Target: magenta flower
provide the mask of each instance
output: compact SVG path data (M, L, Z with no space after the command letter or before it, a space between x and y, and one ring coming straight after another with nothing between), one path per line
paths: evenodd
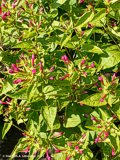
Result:
M0 100L0 104L5 105L9 105L9 103L8 102L4 102Z
M79 149L79 146L75 146L75 149L78 153Z
M102 89L102 87L99 87L98 90L101 91Z
M33 76L36 72L36 69L33 69L32 72Z
M0 5L0 17L2 14L2 7Z
M103 81L103 80L102 76L99 76L98 79L99 81Z
M2 13L1 17L2 15L2 20L6 20L7 16L7 12L6 12Z
M109 135L109 133L105 131L104 134L106 139Z
M11 74L15 73L14 70L10 69L9 70L10 75Z
M84 0L79 0L80 5L81 4L84 3Z
M86 60L82 59L81 63L81 67L85 62L85 61Z
M99 142L99 137L100 139L99 135L95 140L94 142L95 144Z
M31 62L33 67L34 67L35 55L33 53L32 56Z
M102 98L101 97L100 102L103 102L105 100Z
M112 154L111 152L112 156L115 156L115 150L116 149L112 148Z
M29 146L24 150L21 152L28 153L30 150L30 146Z
M80 148L79 152L82 156L83 153L83 150L81 149Z
M22 82L23 80L19 78L18 79L13 81L13 84L17 84Z
M8 11L7 14L7 16L10 16L10 11Z
M54 80L54 77L51 76L49 79L50 80Z
M51 157L49 155L49 150L47 148L46 155L47 160L51 160Z
M95 66L94 62L91 62L93 63L89 66L92 68L96 67Z
M116 77L116 73L114 73L112 77L112 81L114 81Z
M67 156L66 159L66 160L70 160L71 156Z
M16 64L12 64L12 69L16 72L20 71L19 70Z
M67 56L68 55L63 55L61 58L61 60L63 60L65 64L69 64L70 62Z

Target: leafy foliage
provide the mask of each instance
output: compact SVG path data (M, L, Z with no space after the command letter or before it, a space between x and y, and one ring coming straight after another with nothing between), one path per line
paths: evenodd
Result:
M16 145L9 159L13 159L19 152L29 153L28 158L30 160L34 159L37 160L44 156L48 159L63 160L88 160L92 159L96 160L100 157L105 160L120 159L120 133L119 129L120 117L120 86L119 81L120 59L120 2L117 0L90 0L35 0L10 0L6 1L4 0L1 2L0 13L0 77L0 113L4 118L5 123L1 134L3 139L12 125L13 125L22 131L23 136ZM18 128L21 123L25 124L26 129ZM16 120L17 126L14 123Z

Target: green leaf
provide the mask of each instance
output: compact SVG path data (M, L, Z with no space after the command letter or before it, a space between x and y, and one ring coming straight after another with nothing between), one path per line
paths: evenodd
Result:
M10 122L8 122L4 123L4 126L2 130L2 140L4 138L7 132L8 132L12 125L12 121Z
M88 21L89 23L92 19L94 15L94 13L92 12L87 12L85 13L80 17L75 25L75 28L81 30L81 26L82 27L87 24L88 24Z
M42 114L44 118L46 123L49 127L52 131L53 130L53 126L56 116L57 111L57 107L55 106L45 106L44 105Z
M67 43L71 38L71 34L69 35L64 34L64 35L61 41L61 48L67 44Z
M26 88L23 88L19 90L12 94L13 93L10 94L6 94L12 98L21 99L27 99L26 90Z
M102 9L98 12L97 11L97 15L96 13L95 15L90 23L96 26L96 24L97 26L99 22L100 24L100 20L104 17L105 19L106 13L106 9L104 8Z
M93 94L89 96L80 102L81 103L86 105L95 107L96 106L103 106L107 104L106 99L105 101L105 98L103 102L100 102L100 100L103 95L99 94L101 93L95 93L97 94Z
M100 47L99 49L99 47L92 44L85 44L82 46L82 50L85 51L93 53L102 54L104 53Z
M110 68L116 65L120 62L120 54L119 50L110 50L112 51L108 51L106 52L110 55L107 57L101 57L101 61L99 67L98 66L98 71L101 69L105 69Z
M51 4L52 8L58 8L59 7L67 1L68 0L55 0L57 1Z
M55 96L57 93L56 89L52 86L50 85L46 86L43 90L43 94L44 92L45 96L46 99L55 98Z
M70 0L69 3L69 5L74 5L76 2L76 0Z
M32 43L28 41L23 41L19 43L18 43L12 47L15 48L25 49L29 49L33 48Z
M65 160L66 158L66 154L61 152L62 153L58 153L54 154L53 155L54 160Z
M67 129L68 128L74 127L80 124L81 122L80 110L80 106L75 103L67 107L66 111L65 115L66 113L65 118L64 125Z

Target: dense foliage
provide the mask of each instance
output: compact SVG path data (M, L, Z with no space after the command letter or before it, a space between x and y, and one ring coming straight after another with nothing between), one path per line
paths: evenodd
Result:
M2 139L12 126L17 127L23 135L14 149L9 159L13 159L19 153L29 153L28 160L38 160L45 155L47 160L92 160L102 159L105 160L120 160L120 87L119 80L120 58L120 6L120 1L116 0L2 0L0 10L0 59L1 63L0 72L0 113L4 118L4 126L2 130ZM19 128L21 123L25 125L26 129Z

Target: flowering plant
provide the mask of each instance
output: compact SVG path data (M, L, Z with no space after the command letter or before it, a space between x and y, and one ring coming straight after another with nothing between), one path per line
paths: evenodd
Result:
M101 158L107 160L116 159L120 159L120 133L119 129L120 111L120 88L119 79L120 57L120 47L119 43L120 37L119 19L120 15L120 2L117 0L90 0L35 0L2 0L0 8L0 59L1 63L0 74L0 113L4 118L4 125L2 131L2 138L4 138L8 131L13 126L19 129L22 135L11 154L10 159L12 159L19 153L23 153L28 154L28 160L36 159L37 160L45 156L47 160L78 160L88 160ZM25 129L20 128L21 123L25 125Z

